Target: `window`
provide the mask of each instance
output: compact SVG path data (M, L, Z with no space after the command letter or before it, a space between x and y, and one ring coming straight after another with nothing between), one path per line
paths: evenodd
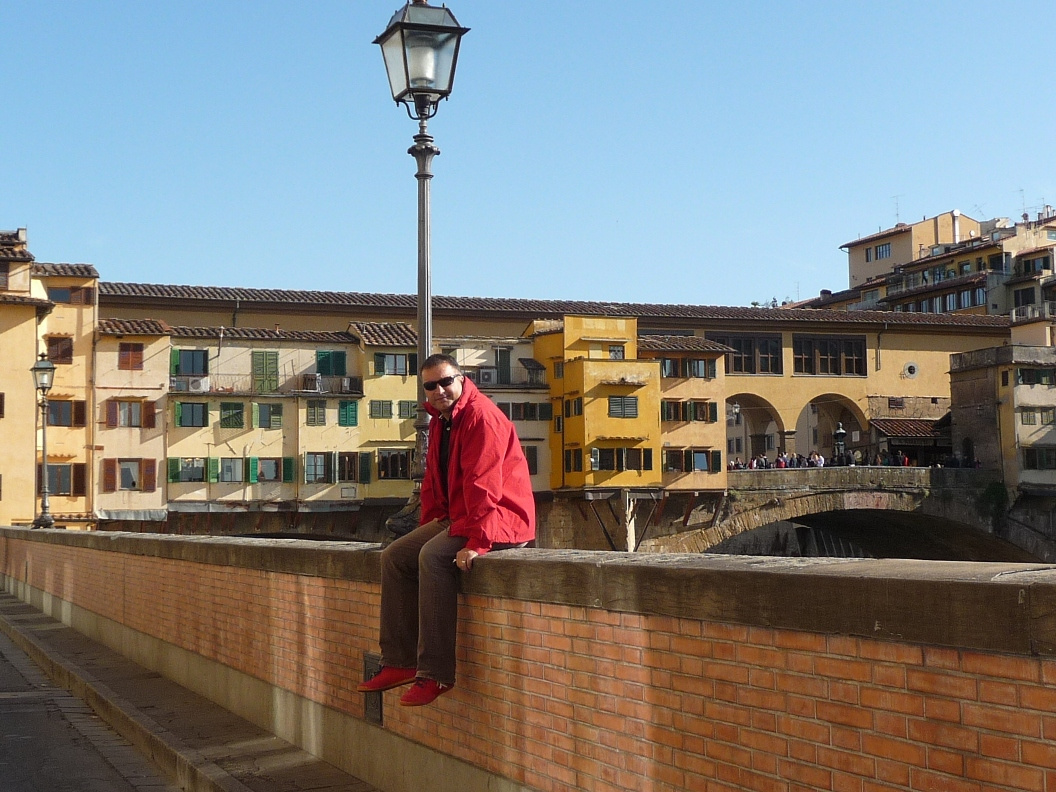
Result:
M865 338L818 337L793 335L793 356L794 370L795 374L840 375L851 375L864 376L866 372L865 359Z
M690 377L701 378L715 378L717 369L716 359L665 358L661 358L661 376L665 378L686 378Z
M413 400L401 400L398 404L398 417L401 419L408 419L415 418L417 415L418 403Z
M1056 469L1056 447L1028 447L1023 450L1024 459L1023 466L1025 469L1036 470L1051 470Z
M244 428L245 423L244 408L244 403L239 403L221 402L220 407L220 424L221 428Z
M534 475L539 472L538 465L538 447L529 445L530 446L522 446L522 450L526 458L529 474Z
M417 354L398 354L375 353L375 375L404 375L416 373L417 365Z
M497 406L510 420L525 421L548 421L553 417L552 408L549 403L523 402L497 402Z
M865 247L865 259L866 263L872 262L873 252L872 247Z
M338 426L349 427L353 427L358 425L358 401L344 400L339 402L338 421Z
M625 418L638 418L638 396L608 396L608 413L609 417Z
M254 407L253 424L254 428L275 429L282 429L283 404L277 403L254 403Z
M284 480L283 472L284 466L284 460L280 458L260 458L256 460L256 481L261 482L278 482ZM253 480L252 472L253 460L251 460L251 473L250 480ZM287 480L292 480L292 470L291 475Z
M330 452L306 452L304 459L304 483L331 483L335 482L334 473L334 454Z
M722 471L722 457L721 450L701 449L667 449L664 456L664 472L709 472L713 473Z
M877 261L891 257L891 243L883 243L875 247L875 257Z
M73 341L72 337L47 336L45 340L47 347L47 359L53 363L58 364L72 364L73 358Z
M116 459L111 458L103 460L102 471L102 492L129 491L138 491L151 492L156 489L156 462L152 459Z
M985 287L977 287L974 292L974 305L978 306L986 304L986 291Z
M392 402L385 400L371 400L369 406L369 417L373 419L391 419L393 415Z
M5 394L0 391L0 418L3 418L5 413Z
M70 304L79 304L90 305L94 303L94 289L90 287L47 287L48 299L55 303Z
M309 399L307 402L306 417L306 426L322 426L326 425L326 400L320 399Z
M1040 422L1043 425L1053 425L1056 421L1056 409L1052 408L1043 408L1039 410Z
M781 336L716 335L708 334L708 338L731 347L735 351L726 355L726 372L738 374L781 374L783 370Z
M1021 425L1037 425L1037 412L1033 409L1022 409L1020 413Z
M50 495L65 495L77 497L86 495L86 463L69 463L65 464L47 464L48 487ZM38 464L38 495L41 490L40 467Z
M206 403L188 402L177 402L175 405L175 424L179 427L204 427L208 425L208 407Z
M610 360L624 360L624 345L620 344L621 345L609 345L608 350L608 355Z
M316 350L316 370L318 374L329 376L346 376L347 371L346 364L346 353L342 350Z
M1031 385L1039 385L1052 386L1056 380L1056 370L1052 369L1038 369L1022 368L1018 370L1018 380L1020 384Z
M111 399L106 402L106 425L111 428L116 427L135 427L154 428L156 420L155 415L155 405L151 402L144 402L140 400L129 400Z
M371 457L369 452L360 453L356 452L339 452L338 457L338 482L370 483Z
M1020 307L1035 304L1036 297L1034 287L1029 287L1027 288L1014 290L1013 294L1015 307Z
M81 400L48 400L48 426L81 427L86 426L86 403Z
M583 469L583 450L578 449L566 449L564 453L565 459L565 472L581 472Z
M597 448L591 449L591 469L607 471L652 470L652 449L630 448L618 448Z
M251 355L251 370L254 391L260 393L269 393L278 390L278 351L253 351Z
M8 262L0 262L0 289L5 290L9 289L9 272L10 266Z
M570 417L582 415L583 408L582 397L577 397L572 399L567 399L564 404L564 411L565 417Z
M177 482L186 483L191 483L204 482L205 478L206 462L204 458L180 458L176 460L178 473Z
M402 449L383 449L378 451L378 479L410 479L410 465L411 451Z
M219 475L218 477L220 482L242 482L244 479L244 460L241 458L221 458L219 464Z
M556 361L554 364L554 379L562 379L564 371L564 362L560 361Z
M170 374L181 376L204 376L208 374L208 350L194 350L172 349L170 357Z
M563 431L563 415L559 413L554 416L554 424L553 429L554 433L559 434Z
M143 357L144 345L141 343L129 343L121 342L119 345L118 366L119 370L143 370Z
M944 311L949 312L957 310L957 297L956 293L950 293L945 295L944 296Z

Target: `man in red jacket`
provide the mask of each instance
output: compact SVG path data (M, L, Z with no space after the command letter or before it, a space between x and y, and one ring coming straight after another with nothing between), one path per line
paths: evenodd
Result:
M425 406L431 417L425 475L421 489L420 527L393 542L381 552L382 588L380 638L382 668L374 677L358 686L360 692L377 692L415 682L399 701L402 706L427 705L454 686L459 574L470 572L474 559L490 551L522 547L535 538L535 504L526 460L512 422L462 374L455 359L447 355L432 355L424 362L421 373L428 400Z

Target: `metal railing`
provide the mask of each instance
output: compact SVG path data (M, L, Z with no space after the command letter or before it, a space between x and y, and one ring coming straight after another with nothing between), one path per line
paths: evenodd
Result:
M363 381L361 377L337 376L313 374L303 374L288 376L261 377L245 374L211 374L207 375L175 375L170 377L170 392L200 394L234 393L273 394L316 393L331 395L347 395L359 396L363 395Z

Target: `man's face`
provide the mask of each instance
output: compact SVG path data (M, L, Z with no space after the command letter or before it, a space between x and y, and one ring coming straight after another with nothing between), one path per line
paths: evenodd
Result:
M463 376L451 364L444 363L421 370L423 383L438 383L432 391L426 390L426 395L430 404L444 415L450 415L451 411L463 392ZM439 380L445 380L445 378L452 378L451 382L446 386L439 384Z

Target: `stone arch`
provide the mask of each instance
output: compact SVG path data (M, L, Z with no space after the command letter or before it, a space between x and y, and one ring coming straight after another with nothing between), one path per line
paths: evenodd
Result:
M814 396L806 402L796 418L797 451L805 455L814 449L830 460L834 451L833 432L840 423L846 432L845 447L848 451L858 450L864 463L871 453L868 417L859 404L843 394L832 392L823 392Z
M756 394L744 391L726 396L728 455L731 460L738 457L745 461L761 453L773 459L783 448L786 431L784 418L776 407L766 399Z

